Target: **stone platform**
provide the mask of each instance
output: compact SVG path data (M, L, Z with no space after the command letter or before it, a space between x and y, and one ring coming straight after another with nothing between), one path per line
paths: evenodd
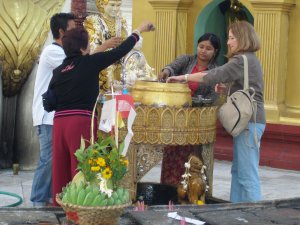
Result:
M205 221L207 225L239 225L243 224L260 225L272 224L289 225L300 225L300 198L294 198L292 199L269 201L265 201L257 203L250 203L232 204L228 203L218 204L211 204L200 206L186 205L184 206L175 204L174 209L179 215L203 221ZM16 225L31 224L47 225L66 224L64 212L59 208L0 208L0 224ZM133 211L133 206L126 209L120 220L120 225L166 225L179 224L179 221L167 217L168 210L167 206L149 206L147 210L142 212Z

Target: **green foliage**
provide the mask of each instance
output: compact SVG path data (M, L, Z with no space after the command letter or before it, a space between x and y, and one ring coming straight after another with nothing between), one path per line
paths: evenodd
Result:
M119 185L120 180L123 178L127 171L128 164L128 160L124 157L121 154L124 148L124 142L117 147L113 137L110 136L106 137L99 135L96 143L90 145L86 147L84 139L82 137L80 148L74 153L78 161L78 165L77 169L82 172L83 175L86 182L97 184L99 181L97 177L100 174L102 178L106 179L113 190L116 190Z
M125 204L130 201L129 200L129 193L127 189L121 188L116 189L113 193L111 197L109 197L105 194L100 192L99 187L94 185L89 185L81 183L82 184L78 185L72 182L70 182L64 189L62 193L62 201L65 203L80 205L85 206L99 206L114 205Z
M81 138L80 148L74 153L78 161L78 167L77 165L78 172L70 183L64 187L60 196L63 202L66 203L87 206L102 206L129 203L130 197L128 190L121 188L119 184L121 180L127 172L128 165L128 161L122 154L124 147L124 143L121 143L118 148L112 136L104 137L99 134L97 142L87 145L85 140Z

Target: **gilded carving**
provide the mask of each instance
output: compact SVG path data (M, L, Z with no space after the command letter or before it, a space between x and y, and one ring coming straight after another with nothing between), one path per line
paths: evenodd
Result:
M175 119L176 117L175 122L175 127L178 128L182 128L186 127L187 123L186 124L187 120L187 116L184 109L180 109L180 111L179 109L177 113L176 111Z
M150 170L155 166L156 166L158 162L162 160L163 154L163 147L161 146L155 146L146 144L142 144L140 145L139 145L137 153L137 181L138 181Z
M39 6L39 7L43 9L47 12L48 12L48 19L46 20L50 20L50 17L54 14L58 12L62 6L62 4L66 1L62 0L31 0L34 4ZM48 22L47 24L49 24Z
M147 132L146 134L146 138L147 138L145 142L145 143L156 144L159 139L159 133L151 132ZM160 142L157 143L160 144Z
M161 133L160 139L161 137L162 143L163 143L167 145L172 143L173 139L173 135L170 131L169 133Z
M188 127L195 127L199 126L199 122L201 122L196 118L198 118L197 111L195 110L191 110L189 113Z
M217 107L193 107L179 108L164 106L166 107L156 107L141 105L136 108L137 116L132 128L134 133L132 141L136 143L146 143L168 145L194 145L212 143L215 141L216 134L215 127L217 116ZM126 128L122 128L119 133L127 132Z
M146 114L143 108L140 107L136 109L137 114L135 120L136 127L137 126L144 126L145 124L146 119L145 114Z
M152 107L154 108L150 108L149 112L147 113L147 117L148 119L146 123L148 127L159 127L160 125L160 116L158 110L158 108Z
M146 137L144 132L136 132L138 133L134 134L135 138L135 142L138 143L142 143L145 139Z
M184 145L186 143L186 139L187 135L184 133L178 132L180 133L175 133L174 136L174 141L179 145Z
M2 75L3 83L3 91L5 96L13 96L18 93L18 92L26 80L40 51L40 49L46 38L49 28L49 14L40 6L48 6L47 10L52 9L51 12L58 9L62 4L63 0L49 0L45 1L13 0L6 1L4 0L0 0L0 49L0 57L3 61L3 71Z
M208 179L207 181L208 189L207 195L210 196L212 196L213 177L213 170L214 160L213 153L212 148L213 150L213 144L207 144L201 146L202 150L202 157L205 165L207 169L205 170L205 174Z
M170 109L168 108L166 108L162 113L162 117L161 124L162 128L170 128L174 126L173 123L174 119L174 115Z
M136 172L136 182L140 180L144 175L162 159L162 150L165 145L202 145L202 155L204 163L207 167L206 176L208 177L209 189L208 194L212 193L211 183L212 185L213 153L212 148L216 135L216 131L215 127L217 116L217 106L209 107L193 107L179 108L166 106L162 107L157 107L151 106L141 105L136 108L137 115L132 128L134 135L130 147L130 151L136 151L136 159L133 159L132 163L137 165ZM120 136L127 133L126 127L119 130ZM135 190L136 186L132 188Z
M194 145L212 143L215 141L216 135L216 131L215 129L217 117L217 106L209 107L205 107L197 108L193 107L179 108L164 106L166 107L156 107L141 105L136 108L137 115L132 128L134 133L132 140L135 143L146 143L168 145ZM122 128L119 133L127 133L127 128Z
M196 132L191 132L190 135L187 136L187 142L191 144L192 145L196 145L197 141L198 141L198 137Z

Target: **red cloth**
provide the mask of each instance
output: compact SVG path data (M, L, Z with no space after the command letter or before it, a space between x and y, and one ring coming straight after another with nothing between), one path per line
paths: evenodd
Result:
M91 117L86 115L68 115L64 116L54 117L53 134L53 139L52 178L52 196L54 205L58 205L55 200L56 194L61 192L63 187L69 182L70 182L77 172L76 170L78 162L74 154L76 150L80 147L81 136L86 140L90 141ZM95 117L95 122L94 137L97 137L97 120ZM86 141L86 146L90 145Z
M188 157L192 152L196 155L198 155L200 151L201 147L197 145L189 145L187 146L169 146L164 149L161 173L161 183L166 184L177 186L181 181L182 179L182 175L185 173L185 169L184 164L188 161Z
M195 91L197 90L199 86L199 82L190 82L192 81L188 82L188 85L191 90L191 96L193 96ZM191 73L192 74L199 72L205 71L207 69L206 67L202 68L199 70L197 65L195 65Z

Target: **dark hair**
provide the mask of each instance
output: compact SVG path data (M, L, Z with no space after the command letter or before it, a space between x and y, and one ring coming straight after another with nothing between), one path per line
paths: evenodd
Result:
M61 29L64 31L66 31L68 26L68 22L75 19L75 17L73 14L69 13L57 13L51 17L50 24L51 31L54 39L59 39L60 37L59 29Z
M82 27L79 27L66 31L62 39L62 43L65 54L68 56L75 54L81 53L80 49L86 49L88 45L88 39L89 41L88 34L88 33L86 29Z
M199 38L197 43L199 44L200 42L205 41L210 41L212 45L216 51L214 58L215 59L217 58L220 51L221 45L220 40L218 36L212 33L206 33L204 34Z

